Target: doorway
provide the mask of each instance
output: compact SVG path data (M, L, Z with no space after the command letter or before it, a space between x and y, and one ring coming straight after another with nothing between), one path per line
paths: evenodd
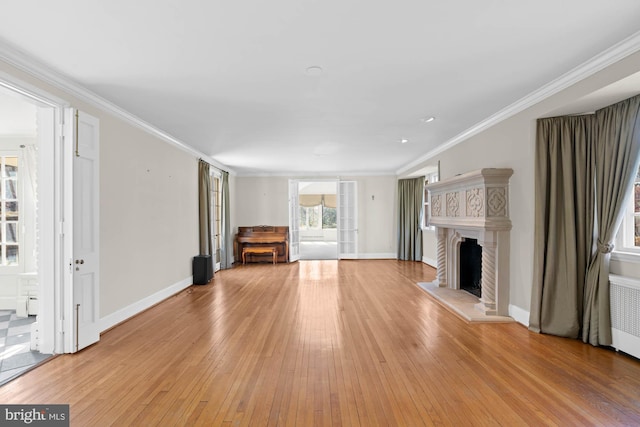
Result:
M358 220L357 197L357 181L329 180L302 180L290 179L289 184L289 196L288 200L289 216L289 260L293 262L301 259L302 233L301 227L306 227L308 223L313 225L316 229L320 228L317 223L306 218L301 218L302 208L321 205L330 207L334 204L331 196L335 194L336 229L334 238L330 231L320 233L316 230L305 237L307 251L304 259L358 259ZM335 252L332 248L323 250L318 254L313 253L309 248L314 246L309 242L320 240L320 236L328 242L335 243ZM326 230L333 227L332 220L328 218ZM300 203L301 191L304 196L305 202ZM322 215L315 213L318 217Z
M42 192L38 189L39 181L47 182L47 172L43 165L42 154L47 152L46 144L53 145L53 135L54 111L51 107L39 105L21 94L0 86L0 336L0 384L14 378L50 357L53 353L52 336L39 340L37 331L51 330L54 319L46 314L54 312L45 308L53 305L43 290L43 278L41 257L50 255L43 246L41 237L47 228L43 223L47 210L39 196Z
M338 244L337 181L298 181L298 190L299 228L300 248L300 260L333 260L338 259Z

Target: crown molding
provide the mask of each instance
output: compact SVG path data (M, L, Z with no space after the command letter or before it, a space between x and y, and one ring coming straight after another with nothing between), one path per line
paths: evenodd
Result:
M475 135L511 117L577 83L640 50L640 31L639 31L602 52L557 78L471 127L401 168L396 172L398 176L409 171L413 168Z
M256 172L246 171L244 172L238 172L236 176L244 178L258 178L279 177L295 179L309 179L313 180L314 178L323 179L337 179L353 177L396 177L395 173L391 171L352 172L338 171L340 172L290 172L286 171L278 172Z
M195 149L177 138L145 121L98 95L69 78L22 52L5 44L0 44L0 59L15 68L26 73L91 105L115 116L173 146L196 157L201 158L217 168L227 171L234 176L236 172L207 155Z

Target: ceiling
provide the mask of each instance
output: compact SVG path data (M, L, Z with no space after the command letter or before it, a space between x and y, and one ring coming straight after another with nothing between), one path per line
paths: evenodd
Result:
M359 0L249 0L230 2L195 0L65 0L42 2L26 1L3 1L0 17L0 44L26 55L183 142L241 175L264 174L332 175L393 173L509 105L640 30L640 3L636 0L579 0L520 2L501 0L459 0L443 2L428 0L369 1Z

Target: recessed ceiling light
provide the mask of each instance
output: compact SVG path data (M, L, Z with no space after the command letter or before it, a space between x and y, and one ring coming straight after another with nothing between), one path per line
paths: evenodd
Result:
M429 116L431 117L426 117L421 119L422 122L425 123L429 123L435 120L435 117L433 116Z
M408 139L404 139L404 138L399 141L403 144L404 144L410 141Z
M315 77L319 76L323 74L323 70L322 67L318 66L311 66L306 69L306 73L308 76Z

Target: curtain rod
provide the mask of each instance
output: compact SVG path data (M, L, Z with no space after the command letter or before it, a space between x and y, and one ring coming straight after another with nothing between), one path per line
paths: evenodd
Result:
M197 159L202 162L208 163L207 164L211 167L212 167L218 171L221 172L229 173L229 172L214 165L202 158Z

